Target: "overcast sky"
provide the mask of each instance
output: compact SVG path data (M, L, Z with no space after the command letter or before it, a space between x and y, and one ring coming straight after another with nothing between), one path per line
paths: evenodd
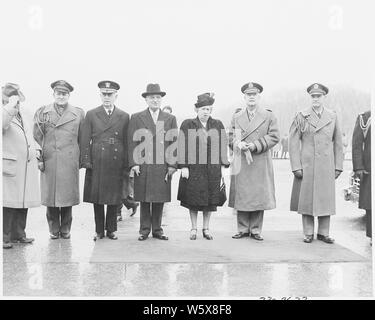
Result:
M130 113L143 109L145 105L141 94L149 82L158 82L167 93L163 104L170 104L178 115L184 117L193 115L193 105L198 94L210 91L216 92L216 108L226 108L242 100L240 86L249 81L258 82L264 86L264 94L271 94L285 88L295 88L303 90L313 82L318 81L327 85L346 84L369 92L371 88L371 64L375 58L370 44L374 41L373 32L374 1L341 1L321 0L259 1L242 0L222 1L214 0L187 1L169 0L117 1L113 0L91 1L66 0L62 1L41 0L29 1L1 1L0 23L4 41L0 43L1 57L0 83L15 82L21 85L28 102L24 104L32 109L51 102L52 91L48 85L55 80L64 79L70 82L75 89L71 96L71 103L86 110L100 105L97 81L109 79L116 81L121 85L117 104Z

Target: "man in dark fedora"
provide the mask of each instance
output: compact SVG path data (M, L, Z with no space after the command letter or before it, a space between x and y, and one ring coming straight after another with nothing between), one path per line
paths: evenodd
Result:
M123 186L124 180L128 166L127 155L127 136L129 119L129 115L120 109L114 104L117 98L117 93L120 87L116 82L110 81L101 81L98 84L102 101L102 105L87 112L82 128L80 140L81 146L81 167L86 168L83 202L93 203L94 208L96 231L94 241L104 238L104 231L106 228L106 234L109 239L116 240L117 222L116 214L123 196ZM107 212L105 217L104 210L104 205L107 205Z
M130 175L134 175L134 200L140 202L140 235L138 241L146 240L152 231L152 237L163 240L168 240L168 237L164 234L161 226L162 220L162 214L164 203L171 201L171 178L177 167L177 152L173 153L166 152L171 148L167 148L177 141L177 122L175 116L160 110L162 98L167 94L160 90L159 84L148 84L146 91L142 95L148 106L145 110L132 115L129 126L129 166L131 169Z

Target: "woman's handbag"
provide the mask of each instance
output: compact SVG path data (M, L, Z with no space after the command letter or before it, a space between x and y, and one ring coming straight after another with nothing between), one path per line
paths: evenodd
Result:
M227 199L226 192L226 187L223 176L222 178L220 187L219 196L218 206L223 206Z

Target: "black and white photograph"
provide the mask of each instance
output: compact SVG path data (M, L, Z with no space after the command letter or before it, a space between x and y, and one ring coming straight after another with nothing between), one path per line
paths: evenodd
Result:
M372 300L374 296L373 256L372 251L371 124L374 91L373 2L369 0L264 0L182 0L98 1L15 0L2 2L0 6L1 43L2 137L2 300L65 299L158 300L158 305L147 304L140 312L145 316L187 317L194 314L229 315L235 310L230 300ZM168 306L168 300L206 301L177 309Z

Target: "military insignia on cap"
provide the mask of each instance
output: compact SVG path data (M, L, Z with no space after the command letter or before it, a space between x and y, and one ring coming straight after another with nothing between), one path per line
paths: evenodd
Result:
M110 88L110 82L106 82L105 86L107 87L105 88Z
M314 89L318 89L319 87L319 85L318 84L314 84Z
M253 88L254 86L252 82L251 81L248 85L248 88Z

